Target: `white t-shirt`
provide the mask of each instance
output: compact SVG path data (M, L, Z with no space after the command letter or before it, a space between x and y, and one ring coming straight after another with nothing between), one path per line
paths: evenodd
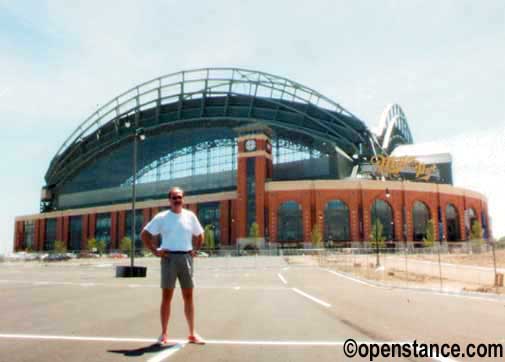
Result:
M160 247L163 249L174 251L187 251L192 250L192 235L196 236L202 234L204 230L201 225L195 214L191 211L183 208L180 213L175 213L169 210L158 213L143 229L153 235L157 235L161 234L162 241Z

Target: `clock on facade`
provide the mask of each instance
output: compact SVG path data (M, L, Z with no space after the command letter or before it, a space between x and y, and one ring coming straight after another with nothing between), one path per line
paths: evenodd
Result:
M256 148L256 141L252 139L245 141L245 147L246 151L254 151Z

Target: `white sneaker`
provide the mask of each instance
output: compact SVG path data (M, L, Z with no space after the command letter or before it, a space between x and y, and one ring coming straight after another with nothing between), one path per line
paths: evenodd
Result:
M160 335L157 340L157 343L161 345L166 345L168 344L168 340L167 337L163 337L163 335Z

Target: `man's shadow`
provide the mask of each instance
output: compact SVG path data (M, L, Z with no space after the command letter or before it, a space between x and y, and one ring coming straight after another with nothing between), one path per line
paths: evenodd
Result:
M160 352L180 345L177 343L165 345L161 345L158 343L147 346L134 349L109 350L106 352L112 353L123 354L124 356L133 357L141 356L146 353L155 353Z

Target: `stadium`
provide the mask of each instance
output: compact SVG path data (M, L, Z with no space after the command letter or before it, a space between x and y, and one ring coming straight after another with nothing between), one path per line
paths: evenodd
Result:
M432 227L435 239L448 243L469 240L473 224L480 223L484 238L490 238L490 225L486 197L480 193L453 186L451 154L433 153L414 143L404 111L396 104L387 106L375 130L342 106L314 90L289 79L253 70L233 68L208 68L177 72L142 83L116 97L89 116L64 142L51 160L41 192L40 213L16 217L15 221L14 250L53 250L55 241L64 242L68 250L78 251L86 248L87 239L103 240L108 250L118 250L122 239L134 228L137 249L141 247L139 231L158 211L168 208L167 191L172 185L184 188L186 206L197 214L202 224L213 233L217 248L240 248L253 240L257 247L314 247L314 234L321 234L321 247L336 247L353 243L365 244L372 240L373 229L388 243L408 242L420 246Z

